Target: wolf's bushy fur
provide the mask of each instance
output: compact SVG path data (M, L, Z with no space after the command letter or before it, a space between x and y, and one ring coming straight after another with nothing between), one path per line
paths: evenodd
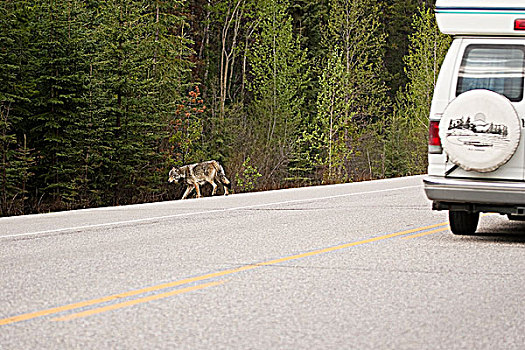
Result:
M228 190L231 186L231 182L226 177L223 167L215 160L208 161L179 167L174 167L170 170L168 182L185 183L187 187L182 199L185 199L190 193L195 188L198 198L201 197L200 188L201 185L207 182L211 184L213 188L212 192L212 196L216 194L217 186L216 181L224 186L224 195L228 195Z

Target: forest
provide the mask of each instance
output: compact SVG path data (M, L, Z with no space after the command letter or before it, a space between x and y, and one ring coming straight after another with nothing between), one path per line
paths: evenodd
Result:
M434 19L434 0L83 0L3 0L0 5L0 216L179 199L184 189L167 182L170 167L213 159L222 163L233 185L234 193L385 178L425 173L427 164L428 112L439 68L452 38L440 33Z

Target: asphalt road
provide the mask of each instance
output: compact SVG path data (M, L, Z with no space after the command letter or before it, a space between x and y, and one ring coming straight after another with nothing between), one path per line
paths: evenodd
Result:
M85 210L0 219L0 349L525 349L525 222L512 222L496 214L482 217L478 236L458 237L449 233L445 212L433 212L423 192L421 176L396 179L149 204Z

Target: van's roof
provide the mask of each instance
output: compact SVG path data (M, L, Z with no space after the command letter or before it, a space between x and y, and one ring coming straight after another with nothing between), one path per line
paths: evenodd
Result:
M515 30L515 20L520 19L525 19L525 0L436 0L436 18L440 29L444 34L463 35L495 35L518 36L525 36L525 30Z
M463 7L486 8L520 8L525 9L525 2L522 0L436 0L436 7Z

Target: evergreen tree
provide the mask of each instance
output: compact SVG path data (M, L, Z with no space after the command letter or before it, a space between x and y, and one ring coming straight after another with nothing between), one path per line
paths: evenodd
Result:
M231 177L240 179L237 191L306 183L335 182L422 171L426 156L426 116L437 68L448 43L437 32L431 11L419 16L420 22L407 26L416 6L434 1L410 0L402 4L389 0L381 3L371 0L189 0L112 0L108 1L50 0L39 2L23 0L0 2L0 215L157 200L173 195L164 182L168 166L214 158L226 164ZM394 89L404 86L393 111L387 86ZM406 54L406 71L402 71L400 58Z
M405 86L407 82L407 78L404 69L404 63L403 58L408 52L408 48L409 42L408 37L412 34L413 30L411 18L417 13L421 0L406 0L402 2L394 0L386 0L383 11L383 15L386 20L386 30L387 34L385 58L385 66L389 73L388 82L387 82L390 89L390 93L395 96L396 92L401 88Z
M251 122L253 126L253 140L252 151L262 163L257 165L263 176L262 180L268 183L278 174L286 176L286 168L289 160L294 151L295 141L300 134L299 128L301 121L301 108L304 101L304 91L308 78L307 64L305 52L301 50L299 38L294 36L291 17L288 13L288 2L280 0L267 0L260 3L257 15L259 25L255 44L249 57L252 77L250 87L253 94L253 101L250 108Z
M333 181L337 179L341 180L346 177L344 170L344 160L351 156L352 148L346 146L345 137L349 132L352 125L348 116L345 120L344 115L349 115L351 107L350 101L344 91L341 91L346 75L345 66L343 61L342 52L334 48L327 60L327 64L326 68L321 76L319 83L321 90L318 96L317 103L317 109L318 117L316 121L312 126L312 130L302 136L308 143L310 147L311 155L316 166L323 167L326 171L323 175L323 181Z
M176 108L187 85L190 64L187 58L189 54L189 40L181 35L186 25L181 1L159 1L153 2L124 0L100 3L95 1L88 5L89 21L86 25L85 53L88 76L83 99L85 103L80 109L81 123L72 129L78 163L75 183L79 189L78 203L83 206L143 201L163 196L165 189L161 184L165 181L164 171L172 157L169 142L169 122L175 114Z
M28 194L28 183L32 175L31 167L34 163L33 151L27 146L27 133L25 121L28 117L31 100L35 92L35 83L27 78L28 72L27 63L32 60L30 49L30 31L28 24L34 22L32 8L27 1L7 1L0 4L0 54L0 211L0 215L10 215L24 213L26 209Z
M61 202L70 203L76 195L71 180L75 171L73 138L68 134L71 129L75 129L79 118L78 109L83 103L81 97L84 91L85 71L82 47L83 38L81 16L84 9L82 1L63 2L57 1L48 1L34 6L35 19L31 24L31 49L34 54L33 67L33 78L38 91L32 101L33 105L29 119L31 126L30 131L30 144L38 153L38 161L35 171L38 176L35 184L41 197L53 206L61 207Z
M425 173L427 164L427 142L428 118L432 97L440 67L451 41L450 37L439 32L432 9L422 7L414 17L412 24L414 32L409 38L409 52L404 58L408 83L405 88L398 93L396 106L386 133L388 137L386 146L387 176L396 175L407 175Z
M27 169L27 166L17 164L16 159L18 152L17 147L18 141L15 127L19 126L21 116L16 109L19 102L24 99L25 90L17 81L19 76L20 64L19 51L16 46L27 42L26 38L27 34L22 25L20 7L11 2L1 2L0 7L0 16L2 20L0 24L0 194L0 215L7 215L13 213L14 198L20 195L20 191L17 174ZM26 195L22 192L21 196Z
M294 156L290 161L290 175L288 179L293 185L316 183L319 178L318 172L322 169L318 168L320 149L314 150L315 146L313 140L319 139L317 119L317 100L319 91L321 87L320 79L324 71L323 63L327 58L326 47L322 46L323 29L327 23L329 5L327 0L320 1L306 0L291 1L290 10L292 14L295 34L301 39L301 46L306 49L307 59L310 69L304 93L305 99L301 113L302 119L299 129L302 135L296 141Z
M383 118L389 104L386 94L387 89L384 81L385 75L383 63L385 35L379 21L381 11L375 1L365 0L350 1L332 0L330 2L327 28L323 34L323 44L326 48L327 53L320 81L320 88L317 100L317 120L313 124L317 130L311 130L309 146L316 155L316 165L324 167L323 181L345 181L352 178L356 170L355 159L360 156L359 140L368 125L372 124ZM319 135L315 140L312 135Z
M156 121L155 128L147 130L152 138L148 157L150 164L144 175L145 181L149 186L148 192L160 195L164 193L165 169L176 164L185 163L174 151L177 145L170 141L173 126L179 118L180 106L186 106L195 118L198 133L192 133L192 139L198 140L190 150L187 160L201 161L204 157L202 148L203 139L202 114L207 110L202 96L196 96L188 100L189 94L195 87L192 69L197 66L191 62L196 52L191 48L196 44L191 38L189 27L189 19L186 14L188 5L186 1L176 0L163 1L157 0L154 6L154 15L150 22L154 23L154 39L151 43L151 51L153 55L150 84L148 88L154 110L152 116ZM189 142L187 137L184 142Z

